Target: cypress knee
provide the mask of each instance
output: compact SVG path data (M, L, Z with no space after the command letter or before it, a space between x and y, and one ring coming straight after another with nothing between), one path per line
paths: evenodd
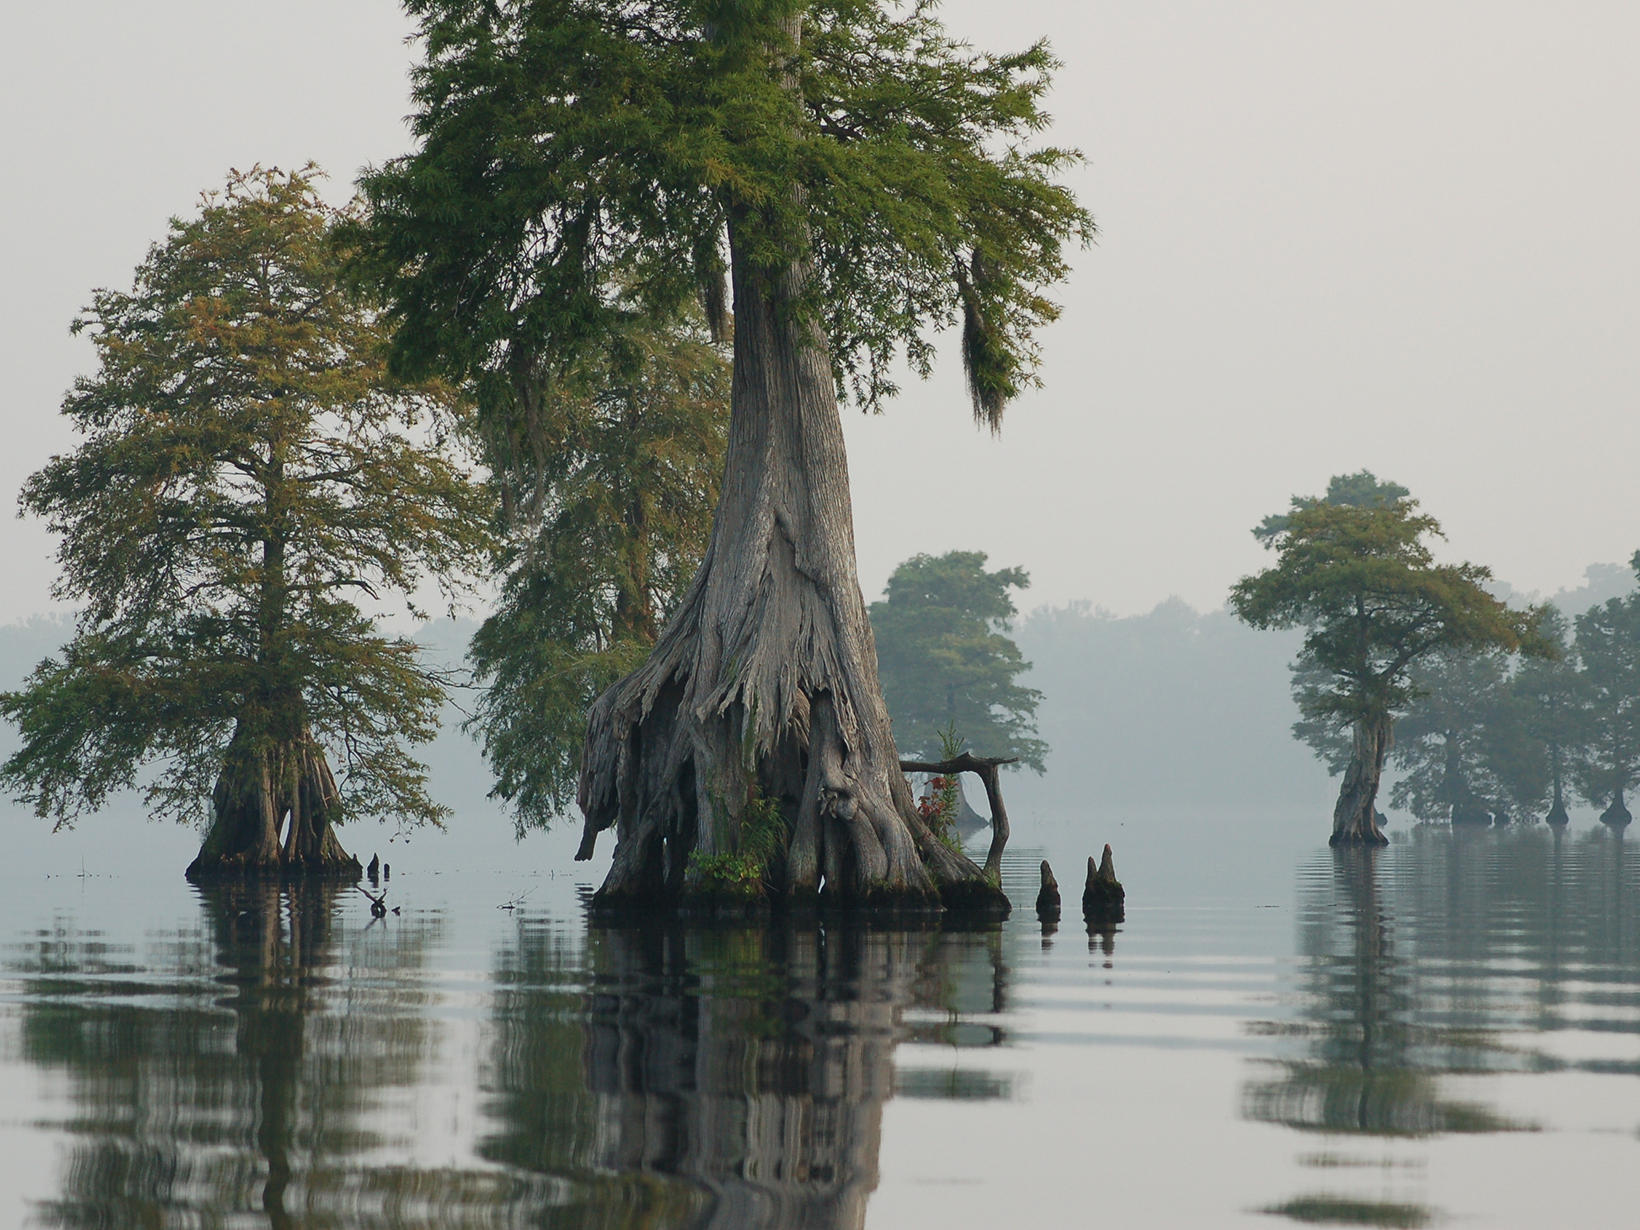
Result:
M1111 847L1105 844L1102 860L1097 863L1093 857L1089 856L1087 876L1083 897L1083 908L1085 919L1091 922L1121 922L1125 915L1125 891L1115 875Z
M1036 909L1040 919L1045 922L1058 920L1061 913L1061 900L1060 891L1048 861L1044 859L1041 864L1041 887L1036 902Z

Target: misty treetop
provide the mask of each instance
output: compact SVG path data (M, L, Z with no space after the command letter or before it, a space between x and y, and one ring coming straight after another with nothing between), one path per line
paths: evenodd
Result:
M348 863L329 828L341 815L391 817L412 823L440 818L406 745L431 737L444 692L409 640L380 634L357 601L394 592L408 601L428 576L448 590L488 542L489 505L457 443L463 406L442 381L407 383L388 374L388 334L376 311L338 278L337 225L346 215L323 204L312 169L237 172L148 252L130 291L100 290L74 326L94 343L99 368L76 382L62 407L84 440L28 479L20 503L60 535L58 597L82 605L73 640L0 704L22 732L22 746L0 770L4 783L62 825L159 762L143 787L158 814L198 818L211 798L215 823L206 845L236 865L307 868ZM331 777L326 752L339 756L341 783ZM291 816L283 852L276 830Z
M1043 694L1016 681L1030 666L1007 633L1017 612L1009 590L1027 588L1030 578L1020 567L985 571L985 553L954 551L941 556L919 554L899 565L887 581L884 598L869 607L883 688L899 749L909 757L931 761L948 759L965 749L977 755L1015 757L1041 774L1049 747L1036 736L1035 713ZM951 732L962 746L948 755L944 732Z
M1370 470L1362 470L1352 474L1333 476L1325 494L1321 498L1294 496L1290 505L1294 512L1324 503L1336 506L1363 508L1379 508L1388 506L1408 497L1411 491L1399 484L1379 480ZM1253 531L1255 537L1268 546L1291 527L1291 513L1267 515Z
M1256 628L1305 628L1298 696L1304 718L1351 730L1352 746L1334 818L1333 844L1385 841L1376 823L1375 801L1395 715L1405 711L1418 693L1411 674L1418 665L1438 653L1472 654L1492 649L1549 652L1535 631L1541 613L1513 611L1486 590L1491 572L1475 564L1437 565L1426 540L1440 535L1440 526L1398 487L1364 472L1335 478L1329 488L1348 502L1298 497L1278 525L1268 518L1253 532L1277 553L1277 565L1234 585L1230 602L1238 616Z

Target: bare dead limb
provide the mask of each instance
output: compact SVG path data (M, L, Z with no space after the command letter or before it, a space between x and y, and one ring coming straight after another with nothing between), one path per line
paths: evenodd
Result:
M901 760L900 765L902 772L920 772L941 775L970 772L980 777L986 792L991 815L992 838L984 869L985 876L994 883L1000 883L1001 858L1010 835L1009 824L1000 789L998 765L1017 763L1017 758L979 757L966 752L956 758L937 762Z

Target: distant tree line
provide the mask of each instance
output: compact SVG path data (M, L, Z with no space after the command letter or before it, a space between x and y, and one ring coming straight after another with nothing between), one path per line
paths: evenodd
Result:
M1526 822L1541 814L1552 825L1567 824L1567 797L1574 796L1601 811L1600 820L1618 828L1631 822L1626 797L1640 779L1640 589L1568 619L1553 609L1545 612L1538 630L1560 653L1554 658L1529 658L1497 652L1439 655L1420 665L1411 678L1419 699L1396 724L1392 762L1401 774L1390 795L1391 806L1408 810L1420 820L1450 820L1455 823ZM1640 574L1640 551L1631 562Z

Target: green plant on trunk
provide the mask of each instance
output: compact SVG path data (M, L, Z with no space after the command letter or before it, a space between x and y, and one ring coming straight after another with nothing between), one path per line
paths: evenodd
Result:
M956 827L962 799L960 774L933 775L927 784L927 793L918 800L918 813L937 840L955 852L961 852L961 843ZM953 723L938 732L941 760L951 760L961 755L966 747L965 741L959 736Z
M1304 717L1351 730L1352 748L1334 815L1332 844L1386 844L1376 821L1376 798L1395 718L1415 700L1414 668L1436 654L1525 649L1534 653L1553 652L1535 631L1542 613L1512 611L1485 590L1490 571L1471 564L1437 565L1424 539L1440 535L1439 525L1393 484L1381 483L1366 471L1332 480L1351 502L1295 497L1289 513L1254 530L1277 554L1277 565L1235 584L1229 600L1237 616L1257 628L1307 628L1301 658L1304 686L1299 695Z
M789 836L789 829L777 800L755 797L747 800L741 814L736 849L709 854L697 849L690 853L687 866L711 891L754 897L763 895L767 888L770 868L783 852Z
M149 251L130 292L100 290L74 327L94 343L100 368L77 381L62 407L84 440L28 479L20 502L61 537L58 597L82 604L73 640L0 702L23 742L0 770L4 783L61 826L157 765L141 785L155 814L210 822L193 875L287 872L357 876L332 827L344 817L438 822L444 812L427 796L424 773L406 747L432 737L445 690L410 640L382 635L354 599L396 593L408 602L429 574L449 592L473 557L487 549L488 502L455 442L465 407L443 381L402 382L387 372L388 333L375 310L338 278L337 213L319 199L313 171L236 173Z

